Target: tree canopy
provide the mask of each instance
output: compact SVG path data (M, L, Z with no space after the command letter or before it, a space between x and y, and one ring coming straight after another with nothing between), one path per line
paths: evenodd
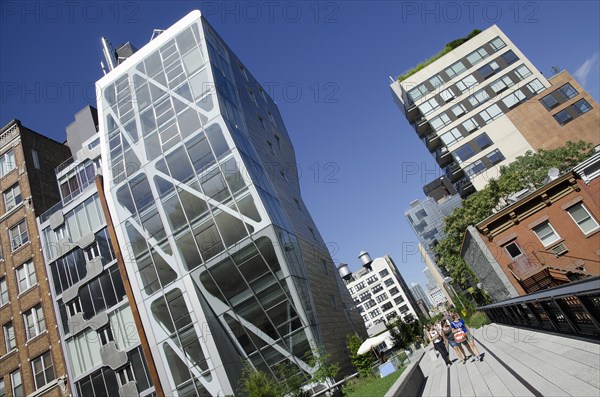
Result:
M558 168L561 174L569 171L576 165L589 157L593 150L593 145L584 141L572 142L568 141L563 147L550 150L540 150L536 153L529 151L508 165L500 167L500 176L496 179L491 179L485 188L473 194L463 201L462 206L456 209L445 220L445 227L446 237L439 242L435 249L438 256L437 264L443 267L448 271L455 282L462 288L466 288L474 276L460 255L460 251L466 229L470 225L474 225L482 221L493 213L493 209L500 203L501 199L505 199L514 193L529 187L536 188L543 186L550 168Z

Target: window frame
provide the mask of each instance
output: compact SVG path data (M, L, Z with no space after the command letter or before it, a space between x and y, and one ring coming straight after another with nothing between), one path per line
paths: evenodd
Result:
M23 389L23 385L21 372L19 368L17 370L10 373L11 386L11 390L13 397L25 396ZM15 379L15 374L18 374L18 378L19 380L18 385ZM16 390L19 389L19 391Z
M48 384L56 379L56 372L54 366L52 355L50 349L31 360L31 365L34 384L36 386L36 390ZM41 372L36 372L35 367L37 360L40 360L42 367ZM43 374L44 379L44 383L40 385L38 383L38 375ZM48 372L51 368L52 374L52 379L49 379ZM48 366L47 363L48 358L50 363Z
M542 244L545 248L549 247L558 242L562 240L562 239L556 230L548 220L547 220L543 222L531 228L531 229L538 239ZM550 228L552 233L547 234L541 237L540 236L540 235L536 229L539 229L547 225ZM553 234L557 237L551 241L547 243L544 243L543 239Z
M14 325L13 321L9 321L4 323L2 327L3 327L4 344L5 344L6 354L7 354L13 351L17 348L16 333L15 335Z
M565 108L553 115L553 118L557 121L560 126L563 126L574 120L573 116L568 112L567 108ZM568 116L564 119L558 115L563 115Z
M0 155L0 178L5 176L17 168L14 152L12 148L5 152Z
M8 229L9 234L9 238L12 252L16 251L21 247L30 242L28 231L28 227L25 218ZM18 228L18 232L17 236L13 236L13 232ZM14 244L18 236L19 240L18 245ZM20 230L23 224L25 228L24 232ZM22 237L25 236L25 239Z
M583 202L579 202L565 209L573 221L579 228L585 236L587 236L599 230L600 228L600 224L593 215L587 208ZM571 210L577 208L575 207L580 207L587 215L587 217L580 221L577 221L571 212ZM596 226L586 232L581 226L581 223L589 219L593 221Z
M2 276L4 277L0 277L0 307L10 303L10 298L8 290L8 285L6 279L6 277Z
M19 206L23 201L22 193L20 188L20 184L17 182L3 192L3 196L5 208L5 212L8 212L15 208ZM13 204L9 208L9 200ZM13 193L18 189L18 194ZM18 196L19 200L16 200Z
M28 260L19 266L15 268L15 273L19 295L24 294L25 292L38 285L38 281L35 266L32 260ZM22 279L20 272L23 268L25 271ZM22 290L22 281L25 281L25 286Z
M47 331L44 313L40 302L27 310L22 313L26 333L27 341L33 339ZM34 324L29 324L28 319L28 315L31 315ZM33 334L29 331L33 329L34 333Z

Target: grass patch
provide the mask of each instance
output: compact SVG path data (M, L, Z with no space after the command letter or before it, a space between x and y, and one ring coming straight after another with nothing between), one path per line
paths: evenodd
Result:
M398 81L401 82L424 68L435 61L456 48L481 32L481 30L474 29L468 36L463 38L455 40L445 45L445 47L439 52L430 58L420 63L414 67L405 72L398 77Z
M383 378L366 378L354 380L354 378L346 384L343 389L344 395L346 397L383 397L402 373L406 367L403 367Z
M490 324L491 322L487 315L484 312L476 311L472 313L467 322L467 326L474 328L481 328L482 326Z

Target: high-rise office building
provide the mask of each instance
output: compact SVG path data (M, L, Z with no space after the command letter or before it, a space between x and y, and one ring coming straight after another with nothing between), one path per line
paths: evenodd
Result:
M70 156L69 148L23 126L19 120L13 120L0 129L0 189L3 195L0 204L0 312L0 395L25 396L62 396L72 392L67 383L65 360L59 344L60 337L57 328L57 319L55 315L35 217L46 210L59 200L58 190L53 180L53 169Z
M428 309L432 308L432 303L429 297L425 292L420 284L416 283L411 283L410 289L412 293L414 298L417 300L422 300L427 308Z
M272 373L278 364L291 364L307 378L315 369L310 362L321 345L342 368L341 374L353 371L344 352L346 335L355 332L365 335L362 320L352 308L352 301L302 200L296 171L294 149L276 105L246 68L201 16L199 11L193 11L136 52L130 51L118 59L105 41L108 73L97 82L100 142L105 195L116 233L125 257L127 272L164 393L184 396L233 394L238 387L243 361L249 361L255 368Z
M597 103L571 81L570 75L561 73L547 80L496 25L469 37L467 41L422 68L407 72L391 85L394 98L417 133L462 197L484 188L490 179L498 176L499 167L513 161L528 150L547 149L558 146L567 141L585 140L596 145L600 143L597 128L599 116ZM535 115L536 123L530 120L530 114Z
M66 359L70 383L75 394L79 396L162 396L153 361L143 331L138 328L135 303L130 302L131 291L128 284L122 257L112 235L113 231L101 191L97 189L96 176L100 168L101 161L96 109L88 106L76 114L74 122L67 127L67 143L74 155L56 168L56 177L61 195L59 203L41 215L38 219L44 256L46 261L56 313L60 316L59 328L62 346Z

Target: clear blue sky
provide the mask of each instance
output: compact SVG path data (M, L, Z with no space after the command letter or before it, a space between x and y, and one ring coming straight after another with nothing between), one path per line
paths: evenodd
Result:
M598 1L564 2L384 2L288 1L284 2L110 1L84 2L2 1L0 5L0 124L4 125L13 118L18 118L27 126L60 141L65 139L64 127L72 122L74 113L87 104L95 104L93 84L102 74L98 64L101 58L100 36L105 35L116 45L129 40L139 48L148 42L154 28L166 28L193 9L200 9L211 23L257 78L272 90L295 146L300 169L303 197L337 263L348 262L353 270L358 267L357 252L367 250L374 257L390 253L408 282L425 283L421 271L424 266L416 252L416 239L403 214L412 200L423 197L422 186L441 172L393 102L389 87L389 76L395 76L440 50L448 41L465 36L474 28L484 29L495 22L546 76L554 65L575 74L595 99L599 97L600 10Z

